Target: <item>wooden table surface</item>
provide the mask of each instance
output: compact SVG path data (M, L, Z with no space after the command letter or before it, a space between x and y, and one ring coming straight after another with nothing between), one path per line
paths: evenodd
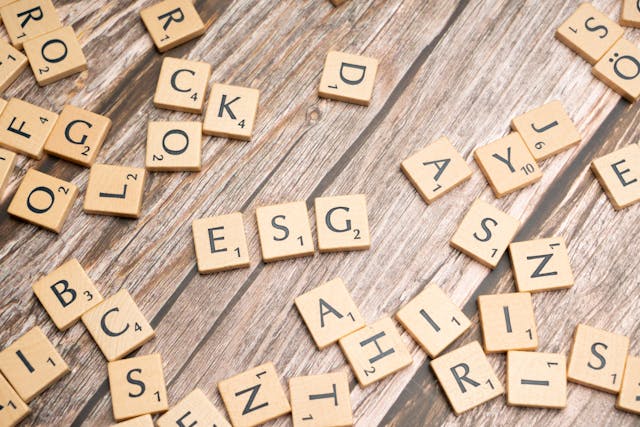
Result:
M97 162L144 167L147 121L174 119L201 120L198 116L155 109L151 101L164 55L206 61L213 65L212 81L260 88L261 96L256 129L251 143L206 137L201 173L151 173L139 221L87 215L82 210L82 196L76 201L60 236L7 217L7 205L29 166L87 188L88 170L49 156L38 162L21 157L0 204L0 347L6 346L34 326L41 326L73 371L31 403L33 413L23 425L108 425L112 420L105 359L81 323L60 334L32 293L30 284L71 257L78 258L105 297L126 287L156 330L158 336L136 354L161 352L171 405L198 386L223 410L216 382L269 360L274 362L285 386L288 377L349 369L337 345L318 352L293 304L294 297L336 276L344 279L367 322L392 314L431 281L441 285L473 320L473 327L450 348L478 339L477 295L515 291L507 257L492 272L449 247L448 242L469 206L478 196L519 218L525 223L516 240L559 235L566 237L576 281L573 289L533 295L541 351L568 353L575 324L580 322L630 336L632 354L639 354L639 204L616 213L588 167L593 158L639 140L640 111L592 76L590 66L553 37L555 29L577 6L579 1L453 0L351 0L336 10L327 0L200 0L195 3L208 27L203 37L161 55L155 50L137 12L155 1L54 1L65 24L73 24L89 61L89 71L41 89L28 70L3 95L16 96L58 112L68 103L110 116L114 125ZM569 383L567 408L561 411L506 407L503 396L455 418L432 372L426 354L403 332L414 359L412 366L364 390L357 385L349 371L356 426L465 424L470 425L638 425L640 418L614 409L615 396ZM373 241L369 251L328 254L265 265L261 261L254 214L256 206L305 199L311 213L315 196L366 193ZM543 179L538 183L497 201L472 157L473 150L506 134L512 117L556 98L562 101L584 137L580 145L542 163ZM472 180L428 207L400 171L400 161L441 135L447 135L472 165ZM190 226L195 218L244 211L252 267L225 273L198 275ZM317 89L325 57L330 48L379 58L380 64L372 104L364 107L317 98ZM595 0L594 5L616 20L619 16L620 0ZM504 380L504 354L489 357ZM639 45L640 31L625 27L625 36ZM283 417L271 425L290 425L290 418Z

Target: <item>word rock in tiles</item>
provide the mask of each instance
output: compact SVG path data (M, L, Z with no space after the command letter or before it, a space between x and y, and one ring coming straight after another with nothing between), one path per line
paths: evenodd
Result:
M426 203L430 204L459 185L470 179L472 172L467 163L446 137L442 137L405 160L401 164L401 169L420 194Z
M302 201L282 204L260 207L256 209L257 223L261 246L262 257L265 262L271 262L290 258L314 255L314 246L306 204Z
M541 239L511 243L509 248L514 277L518 291L523 292L536 292L570 288L575 283L565 242L561 236Z
M640 49L628 40L620 38L592 69L593 74L608 85L611 88L630 102L635 102L640 96Z
M378 66L378 60L368 57L356 55L335 51L330 51L327 55L321 79L319 90L319 96L321 97L367 106L368 106L372 97L375 80Z
M23 401L17 393L4 377L5 376L0 375L0 425L5 426L14 426L29 415L31 411L27 404Z
M617 399L616 406L619 409L636 414L640 414L640 358L636 357L628 356L621 389Z
M365 322L350 295L344 283L339 277L319 286L295 299L295 304L317 346L321 350L336 342L340 339L364 327Z
M256 426L290 413L291 408L281 384L274 365L269 362L222 381L218 382L218 388L232 424L237 427L242 426Z
M248 267L250 266L250 262L242 213L237 212L230 214L200 219L193 221L192 228L198 271L203 274Z
M531 295L530 293L521 292L517 293L486 295L478 296L478 308L484 341L484 349L488 353L504 352L510 350L535 350L538 345L538 340L536 324Z
M196 9L192 1L188 0L166 0L139 11L141 18L159 52L164 52L198 37L203 34L205 30L205 26Z
M630 343L629 337L612 333L585 325L580 323L576 328L569 358L567 376L570 381L602 391L616 394L620 391Z
M487 203L479 199L474 202L462 221L450 242L451 246L484 265L490 268L494 269L520 227L520 221Z
M146 169L152 171L199 171L201 167L202 137L202 124L198 122L166 122L150 121L148 127L146 153Z
M207 135L243 140L251 140L258 108L259 98L260 93L257 89L214 83L210 91L208 106L204 120L203 127L203 133Z
M195 389L167 412L160 417L156 423L157 427L182 427L202 425L205 426L232 427L200 389Z
M150 414L146 414L141 416L129 419L112 425L111 427L155 427L154 425L152 416Z
M9 181L9 178L15 166L17 156L14 152L0 148L0 198L2 195L2 193Z
M596 159L592 163L591 168L601 185L604 189L610 201L616 210L620 210L630 206L640 201L640 145L636 144L630 144L630 145Z
M42 158L44 145L58 118L58 115L45 109L39 107L18 99L13 98L8 101L7 105L0 115L0 146L25 155L38 159Z
M38 36L52 31L62 27L62 24L55 8L51 0L19 0L2 7L0 10L1 17L14 48L22 49L23 43Z
M371 241L369 229L366 199L366 195L347 195L343 196L323 197L315 198L315 210L319 252L347 251L352 250L364 250L369 248Z
M168 403L161 357L158 353L115 361L108 362L108 373L114 418L119 421L142 415L163 412L168 409Z
M28 63L27 57L14 47L2 40L0 40L0 92L4 92L17 78L26 67Z
M337 372L321 375L296 377L289 379L293 423L294 427L324 427L328 426L337 427L345 427L352 426L354 422L351 405L349 384L346 372Z
M480 405L504 393L503 387L495 373L480 345L476 340L468 344L432 360L430 364L456 415L459 415L464 412Z
M468 318L436 284L429 284L420 293L397 312L396 317L399 322L432 359L436 357L472 325Z
M376 322L340 339L339 343L360 385L365 387L390 375L410 365L413 360L392 319L385 317Z
M68 366L39 327L34 327L0 353L0 371L18 394L22 400L28 403L39 394L70 372Z
M622 6L620 16L620 22L622 25L634 27L640 27L640 3L636 0L622 0Z
M560 409L565 408L567 403L566 356L558 354L542 353L526 351L508 351L507 356L507 404L514 406Z
M100 164L94 164L91 168L84 203L84 209L86 213L118 216L132 218L138 218L141 212L146 174L146 170L139 168Z
M203 62L167 57L163 61L154 97L154 105L159 108L180 111L190 113L201 114L203 110L207 87L212 68L210 64Z
M108 361L121 359L143 345L154 337L155 333L135 303L128 291L123 289L104 301L81 316L82 321Z
M25 221L52 231L59 234L69 214L78 193L78 189L75 185L30 168L25 175L17 191L8 208L8 213Z

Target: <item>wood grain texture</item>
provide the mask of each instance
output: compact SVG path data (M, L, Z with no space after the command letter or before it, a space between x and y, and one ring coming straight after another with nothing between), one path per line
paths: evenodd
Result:
M59 333L31 292L31 283L76 256L105 298L126 287L158 334L136 354L162 353L170 405L179 401L195 387L200 387L220 410L224 409L215 387L218 381L271 360L284 378L345 369L346 361L336 345L319 353L292 303L295 297L336 276L342 277L368 323L392 314L431 281L439 284L474 322L453 348L479 338L476 299L479 294L515 291L507 257L491 272L448 246L448 241L471 203L479 196L524 222L517 240L564 235L577 282L571 290L533 295L541 351L567 353L578 321L631 336L631 354L639 354L638 331L639 204L616 213L588 168L592 158L639 140L640 109L626 102L591 75L590 66L553 37L555 29L578 5L578 1L536 2L521 0L353 0L337 8L323 0L199 0L195 2L208 29L202 37L161 55L157 53L137 13L154 1L55 1L64 25L73 25L88 61L89 71L41 89L26 70L5 93L59 112L66 102L111 117L114 126L96 162L144 166L146 127L149 120L195 120L198 116L153 108L152 97L163 56L183 57L213 64L211 81L261 89L261 99L252 142L205 138L201 173L150 174L140 220L84 215L81 207L89 170L49 156L38 162L21 157L0 204L0 343L4 347L35 325L41 326L73 371L31 403L33 413L23 425L108 425L112 420L105 359L81 324ZM583 143L542 163L543 180L497 201L476 164L470 160L473 175L470 181L428 207L400 171L400 162L443 134L469 160L475 148L506 135L511 118L554 99L561 100L583 136ZM511 408L500 398L458 417L453 415L420 348L403 332L415 361L410 367L366 389L360 389L349 372L356 425L518 424L637 425L638 417L615 410L613 396L570 383L567 409L560 411ZM305 199L315 233L312 204L316 196L367 194L372 243L369 251L327 254L264 265L261 259L254 214L257 206ZM6 207L29 166L78 185L81 193L60 236L8 218ZM251 257L251 268L203 276L198 274L191 234L192 219L243 211ZM380 63L373 99L367 108L318 98L317 89L326 53L332 49L378 58ZM618 0L595 0L595 6L617 20ZM504 355L489 358L504 379ZM624 35L638 45L639 32L626 27ZM286 416L271 425L290 425Z

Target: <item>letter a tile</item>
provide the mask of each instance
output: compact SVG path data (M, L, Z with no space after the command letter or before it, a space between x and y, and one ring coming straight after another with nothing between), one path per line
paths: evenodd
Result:
M203 133L207 135L250 141L252 137L258 106L260 92L256 89L213 83L211 90L208 106L203 125Z
M353 416L351 407L350 390L346 372L336 372L327 374L290 378L289 383L293 423L294 427L348 427L353 425Z
M196 9L192 1L188 0L166 0L141 10L140 15L146 27L159 52L164 52L177 46L187 42L203 34L205 30L205 26Z
M570 288L574 283L574 279L565 242L562 237L549 238L511 243L509 248L510 252L512 267L517 288L521 292L536 292Z
M203 274L248 267L250 262L242 214L238 212L231 214L195 220L192 224L192 229L198 267L198 271Z
M32 412L28 406L20 397L4 377L5 376L0 375L0 425L10 427L17 425L22 420Z
M298 257L313 255L314 247L306 204L302 201L256 208L257 225L259 233L263 260L269 262Z
M188 395L159 418L156 423L158 427L169 427L206 426L231 427L223 415L221 415L217 409L200 389L195 389Z
M635 102L640 96L640 49L635 45L626 39L622 38L615 43L611 48L592 69L592 73L620 95L630 102Z
M8 101L7 105L0 115L0 146L36 159L40 159L43 154L43 147L58 118L58 115L39 107L15 98L13 98Z
M510 293L504 294L482 295L478 297L478 309L484 340L484 349L488 353L504 352L510 350L535 350L538 345L538 340L536 324L531 296L529 293Z
M315 209L319 252L362 250L370 248L370 239L366 199L366 195L347 195L345 196L323 197L315 199Z
M593 161L591 167L598 180L605 191L610 201L616 210L620 210L628 207L640 201L640 146L637 144L630 144L630 145L598 158Z
M636 414L640 414L640 358L629 356L627 360L624 377L619 395L616 404L616 408Z
M542 353L523 351L508 351L507 356L507 404L517 406L560 409L566 407L567 401L566 356L558 354Z
M321 97L367 106L368 106L372 97L373 91L378 65L378 61L373 58L349 54L342 52L330 51L327 56L320 84L319 95Z

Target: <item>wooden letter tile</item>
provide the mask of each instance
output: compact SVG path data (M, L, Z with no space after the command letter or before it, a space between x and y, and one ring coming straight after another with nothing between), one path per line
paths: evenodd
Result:
M620 22L622 25L634 27L640 27L640 3L636 0L622 0L622 5L620 17Z
M523 351L508 351L507 356L507 404L517 406L560 409L566 407L567 399L566 356L558 354L543 353Z
M16 217L59 234L78 194L78 188L73 184L40 172L34 169L29 169L26 174L8 208L8 213Z
M4 92L17 78L26 67L28 63L27 57L11 45L0 39L0 92Z
M212 66L208 63L175 58L166 57L163 61L154 97L154 106L161 108L197 114L202 114L209 79L211 75Z
M260 239L263 261L268 262L292 258L313 255L314 247L306 204L302 201L277 205L257 207L256 212L257 223Z
M47 110L15 98L13 98L8 101L7 105L0 115L0 146L25 155L38 159L42 158L44 145L58 117L58 115Z
M640 49L632 43L625 39L619 39L613 46L592 69L593 74L608 85L611 88L630 102L635 102L640 96Z
M432 360L430 364L456 415L478 406L504 393L503 387L496 375L481 347L476 340L468 344Z
M396 318L404 328L432 359L436 357L471 326L471 322L467 317L436 284L430 284L420 293L397 312Z
M293 423L294 427L345 427L352 426L354 422L352 413L348 378L346 372L336 372L327 374L290 378L289 383Z
M156 423L158 427L169 427L206 426L231 427L227 420L223 416L200 389L195 389L188 395L159 418Z
M562 237L549 238L511 243L509 247L513 272L518 292L536 292L570 288L574 283L574 279L565 242Z
M340 339L339 343L360 385L365 387L390 375L412 364L412 357L402 340L392 319L388 317L384 317L376 322Z
M22 49L23 43L38 36L53 31L63 26L55 8L51 0L20 0L9 4L0 9L0 13L1 17L14 48Z
M122 358L143 345L154 337L155 333L135 303L128 291L123 289L87 312L81 316L83 323L109 362Z
M114 424L111 425L111 427L154 427L153 419L151 415L147 414Z
M504 352L510 350L535 350L538 345L538 340L536 324L532 301L530 293L517 293L486 295L478 296L478 304L479 316L484 338L484 349L488 353Z
M465 216L451 240L450 245L484 265L490 268L494 269L520 227L520 221L503 212L478 198L473 204Z
M616 406L619 409L640 415L640 358L629 356L627 359L625 371L620 392L617 399Z
M0 148L0 198L2 197L3 191L9 181L10 176L14 169L16 162L16 158L17 156L14 152Z
M213 83L211 90L208 106L203 125L203 134L242 140L251 140L258 108L259 96L260 92L256 89Z
M291 409L285 393L282 387L274 365L269 362L222 381L218 382L218 388L232 423L236 427L249 427L259 425L289 413Z
M373 58L349 54L342 52L330 51L327 55L321 79L319 90L319 96L321 97L367 106L368 106L372 97L373 91L378 65L378 60Z
M158 353L121 360L108 362L108 373L114 418L119 421L142 415L163 412L168 409L168 403L161 357Z
M620 210L630 206L640 201L640 146L637 144L631 144L618 150L596 159L592 163L591 167L598 180L605 191L610 201L616 210Z
M7 104L7 101L1 98L0 99L0 115L3 112Z
M201 167L202 137L202 124L198 122L161 122L153 121L148 124L146 155L146 169L152 171L199 171Z
M628 337L612 333L579 323L574 333L574 339L571 349L567 374L568 379L573 382L602 391L617 394L620 390L630 342Z
M205 26L194 5L191 0L166 0L141 10L140 14L146 28L159 51L164 52L177 46L187 42L203 34L205 30Z
M192 224L192 229L198 268L198 271L203 274L240 268L250 267L250 262L242 214L237 212L231 214L195 220Z
M317 346L321 350L334 343L340 339L365 326L365 323L356 305L352 299L344 283L339 277L319 286L295 299L295 304L312 336Z
M86 213L136 218L140 217L146 174L146 169L102 164L94 164L91 168L84 203L84 209Z
M13 388L4 377L5 376L0 375L0 425L10 427L17 425L18 423L29 415L31 411L27 404L23 401Z
M348 195L344 196L315 198L315 209L319 252L359 250L369 249L371 240L369 230L367 208L365 195Z
M0 370L21 398L28 403L35 397L69 372L68 366L39 327L34 327L0 353Z

